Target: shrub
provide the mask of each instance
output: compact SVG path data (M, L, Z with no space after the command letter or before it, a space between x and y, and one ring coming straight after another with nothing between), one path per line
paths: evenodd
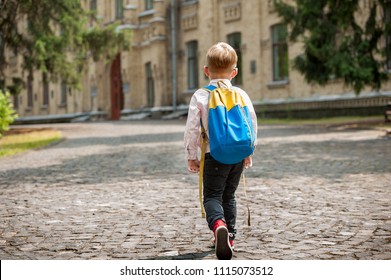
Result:
M0 90L0 138L4 132L8 130L9 130L9 125L14 121L17 116L16 113L13 108L13 104L10 102L9 98L10 96L8 92L4 93Z

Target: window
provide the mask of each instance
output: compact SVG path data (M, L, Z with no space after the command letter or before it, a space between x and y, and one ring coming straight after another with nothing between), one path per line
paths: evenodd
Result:
M117 0L115 1L116 5L115 10L116 15L116 19L122 19L123 17L123 0Z
M196 41L192 41L187 43L187 73L188 89L194 89L198 88L198 61L197 57L198 49L198 42Z
M13 97L13 105L15 109L18 109L19 107L19 96L18 94L14 94Z
M65 105L67 102L67 93L68 87L65 81L62 81L61 84L60 101L60 105Z
M282 81L288 79L288 55L287 32L287 26L283 24L279 24L272 27L272 44L273 76L273 81Z
M151 62L149 62L145 64L146 81L147 97L147 107L153 107L154 105L154 82L152 70L152 66Z
M238 58L237 66L238 70L238 73L236 77L232 80L232 84L242 85L243 84L242 67L242 62L241 43L241 33L237 32L235 33L230 34L227 36L227 40L228 44L232 46L235 50L237 54Z
M385 42L386 64L386 68L389 70L391 70L391 35L386 35ZM385 24L388 25L390 24L391 20L391 2L386 2L384 8L384 16Z
M27 79L27 106L29 107L33 107L33 77L30 73Z
M3 40L1 34L0 35L0 50L2 54L2 52L4 47L3 46Z
M26 19L26 29L28 33L28 34L32 34L33 30L33 26L32 22L28 19Z
M153 0L145 0L145 10L152 10L153 8Z
M97 88L96 86L92 86L91 89L91 97L90 101L91 105L90 110L92 111L96 111L97 109L96 103L97 95L98 95Z
M43 83L43 105L46 106L49 104L49 84L47 76L46 72L45 74L44 72L42 77Z
M97 11L97 0L90 0L90 10L93 11Z
M12 43L10 47L11 49L11 57L14 58L18 56L18 44L13 43L13 45ZM18 38L20 34L19 35L17 26L14 26L11 31L11 36L14 38Z

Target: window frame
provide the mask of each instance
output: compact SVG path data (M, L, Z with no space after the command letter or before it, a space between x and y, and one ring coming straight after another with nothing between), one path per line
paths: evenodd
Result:
M97 0L90 0L89 7L90 11L97 11Z
M227 35L227 43L231 46L233 47L236 52L238 59L236 67L238 68L238 74L232 80L232 84L241 85L243 85L243 81L242 60L242 53L241 48L242 40L242 36L241 32L234 32Z
M287 81L289 77L289 55L288 57L287 25L282 23L271 26L272 50L272 61L273 81L276 82L283 81Z
M146 11L151 10L153 10L154 6L153 4L153 0L144 0L144 7Z
M33 100L33 78L32 74L29 74L27 78L27 107L32 109L34 101Z
M42 76L42 105L44 106L48 106L49 104L50 95L49 97L50 88L48 79L48 75L45 73L43 73Z
M67 103L68 86L66 82L63 80L61 81L60 96L60 105L66 105Z
M198 50L198 42L197 40L193 40L186 43L187 59L187 86L189 90L192 89L197 89L199 86L199 77Z
M145 67L146 86L147 104L148 107L152 107L154 106L155 92L155 88L153 74L153 69L152 62L147 62L144 67Z
M124 18L124 1L122 0L115 0L115 17L118 21L119 20Z

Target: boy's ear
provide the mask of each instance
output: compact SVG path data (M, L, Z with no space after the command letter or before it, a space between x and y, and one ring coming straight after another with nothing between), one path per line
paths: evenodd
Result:
M238 72L238 68L234 68L232 72L231 73L231 79L232 79L237 76Z
M209 77L210 75L210 74L209 70L207 66L204 66L203 70L206 76Z

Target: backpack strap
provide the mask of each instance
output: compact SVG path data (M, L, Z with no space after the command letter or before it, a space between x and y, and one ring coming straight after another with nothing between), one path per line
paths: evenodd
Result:
M209 92L210 92L217 88L217 87L213 85L209 85L202 88L205 89Z
M227 88L229 88L227 84L222 80L219 80L217 83L218 87L221 88L222 87L221 84L222 84Z
M244 190L245 200L246 198L246 204L248 205L246 205L248 213L247 220L247 225L250 226L251 226L251 217L249 205L246 189L245 171L246 170L243 170L242 174L242 178Z
M206 218L205 211L203 204L203 177L204 169L205 155L207 143L206 134L206 133L201 121L201 156L199 174L199 197L201 209L202 218Z

